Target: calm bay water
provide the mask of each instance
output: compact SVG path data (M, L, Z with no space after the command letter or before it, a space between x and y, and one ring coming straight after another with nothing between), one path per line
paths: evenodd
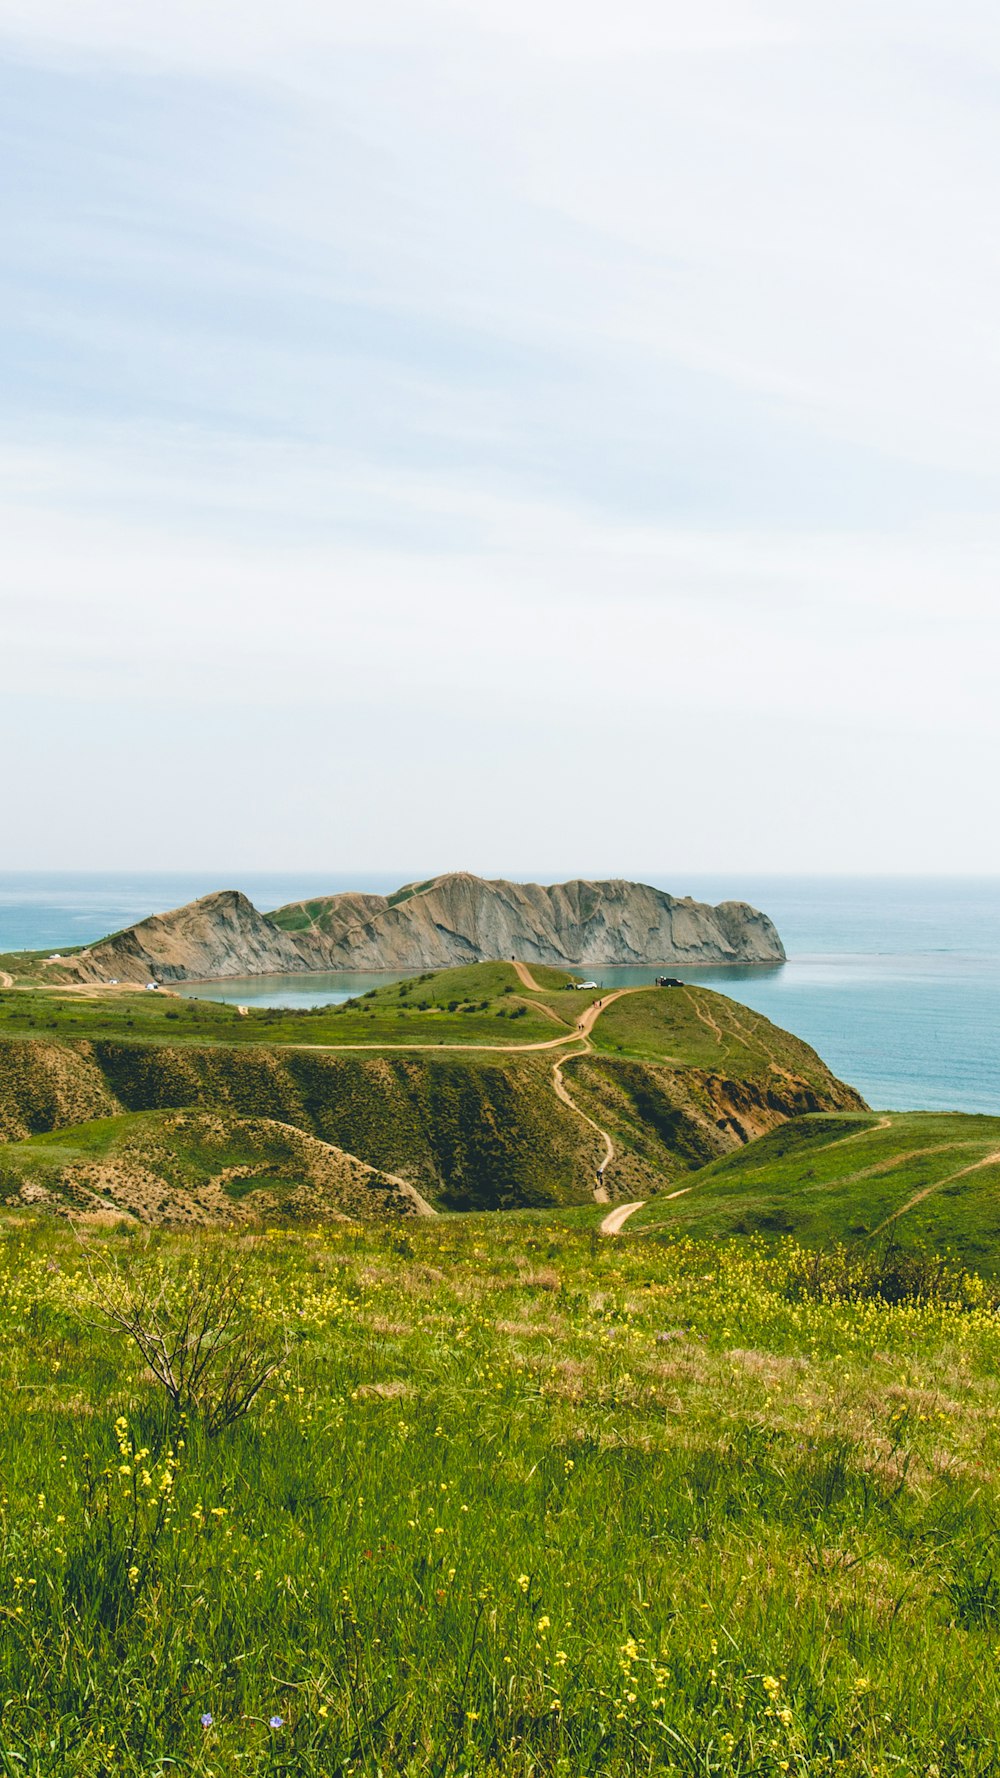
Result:
M1000 1113L1000 881L991 879L824 879L685 877L667 871L653 877L673 890L714 902L729 896L749 900L772 915L784 940L790 961L772 968L670 970L734 996L812 1043L836 1072L856 1085L872 1105L895 1109L948 1107ZM0 874L0 950L57 948L78 944L219 887L240 887L264 910L292 899L350 888L388 893L408 875L235 874L216 873L160 875ZM196 988L201 996L271 1005L337 1002L391 977L336 975L259 979ZM656 971L602 970L595 977L609 986L652 979Z

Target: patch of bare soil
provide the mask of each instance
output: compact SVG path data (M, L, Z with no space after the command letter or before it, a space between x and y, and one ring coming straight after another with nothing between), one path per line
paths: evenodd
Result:
M69 1161L41 1178L28 1177L4 1194L6 1203L30 1203L67 1215L98 1212L130 1215L144 1223L168 1226L251 1226L263 1222L401 1218L426 1213L428 1208L408 1182L375 1169L363 1161L304 1132L269 1119L247 1119L216 1112L178 1111L126 1131L106 1156Z

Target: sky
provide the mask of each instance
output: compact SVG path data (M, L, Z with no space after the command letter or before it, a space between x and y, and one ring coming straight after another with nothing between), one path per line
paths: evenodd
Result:
M1000 12L976 0L684 0L242 0L0 0L0 866L9 869L279 869L650 876L667 887L683 872L999 872L1000 608Z

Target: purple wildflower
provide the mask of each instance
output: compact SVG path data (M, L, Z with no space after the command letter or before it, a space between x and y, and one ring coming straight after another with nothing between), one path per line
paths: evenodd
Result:
M214 1719L212 1713L208 1712L204 1712L200 1717L201 1726L206 1729L212 1726Z
M269 1726L273 1729L279 1729L284 1726L284 1719L279 1715L272 1715L269 1719Z

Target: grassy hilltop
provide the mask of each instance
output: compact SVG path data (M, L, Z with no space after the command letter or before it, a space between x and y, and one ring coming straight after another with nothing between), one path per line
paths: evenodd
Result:
M629 1236L692 1233L701 1238L792 1235L811 1247L889 1239L924 1252L944 1247L991 1276L1000 1263L1000 1120L951 1114L869 1114L808 1045L736 1002L699 986L612 993L576 987L565 971L491 963L433 972L382 987L337 1008L259 1010L132 991L10 990L0 993L0 1200L67 1210L105 1206L157 1222L301 1221L343 1209L357 1214L411 1213L399 1192L338 1183L353 1156L375 1176L400 1179L437 1211L587 1205L610 1142L614 1156L600 1176L611 1200L650 1200L628 1225ZM216 1134L177 1171L154 1113L214 1114ZM231 1189L255 1139L262 1143L261 1184ZM314 1140L273 1166L269 1159L278 1127Z
M952 1305L824 1302L805 1293L796 1255L653 1241L602 1242L551 1217L513 1216L283 1233L243 1251L240 1296L261 1338L287 1341L287 1362L252 1414L209 1443L196 1420L179 1427L135 1348L101 1321L103 1267L123 1263L165 1298L185 1290L227 1238L157 1235L147 1250L136 1237L91 1227L83 1250L58 1222L8 1218L0 1239L3 1491L0 1579L3 1770L39 1778L138 1778L157 1772L432 1778L560 1778L703 1773L728 1778L888 1778L892 1772L982 1778L1000 1762L999 1593L994 1573L1000 1414L1000 1323L972 1285Z
M306 1013L252 1011L158 994L8 991L0 996L0 1179L0 1197L23 1202L44 1172L46 1203L79 1204L94 1182L85 1160L36 1139L96 1119L117 1120L113 1142L149 1173L161 1167L162 1144L142 1158L150 1126L127 1123L135 1114L187 1108L286 1124L406 1180L441 1210L592 1202L598 1166L611 1196L648 1195L792 1115L861 1104L805 1044L706 989L644 990L596 1007L601 992L570 987L565 972L538 968L525 984L511 964L481 964L387 986L342 1007ZM157 1203L155 1193L120 1195L121 1171L105 1169L103 1186L124 1209ZM251 1196L244 1207L275 1215L281 1207ZM306 1214L308 1197L287 1197L288 1214ZM225 1191L213 1197L213 1217L226 1208ZM222 1154L207 1187L231 1164Z
M301 1009L264 1009L251 1006L242 1015L235 1006L209 1000L187 999L167 992L33 989L0 992L0 1038L52 1033L65 1037L142 1039L173 1044L206 1043L332 1046L386 1044L521 1044L553 1038L569 1019L551 1013L548 994L527 993L511 964L479 964L460 969L431 972L380 988L340 1005ZM539 969L535 978L558 989L569 978L563 971ZM587 1005L594 996L566 995Z
M651 1202L629 1223L632 1232L660 1230L703 1238L788 1235L819 1249L836 1242L870 1243L881 1236L927 1252L952 1251L988 1276L1000 1275L1000 1117L936 1112L874 1115L822 1115L796 1119L690 1176L687 1195L668 1204Z

